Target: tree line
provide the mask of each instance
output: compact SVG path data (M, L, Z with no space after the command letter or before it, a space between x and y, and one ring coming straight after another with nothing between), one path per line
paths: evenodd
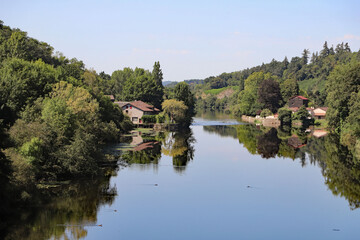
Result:
M282 113L284 118L289 118L289 112L281 107L286 107L290 97L300 95L310 99L309 106L325 106L329 107L326 117L329 127L341 134L342 143L352 147L354 151L360 152L360 109L359 105L360 73L360 53L351 51L348 43L341 43L331 47L325 42L321 51L310 54L309 49L304 49L300 57L294 57L289 61L286 56L282 62L274 59L269 63L239 71L231 73L224 73L216 77L209 77L204 80L204 84L196 86L195 91L197 98L197 107L208 109L225 109L238 116L245 115L255 116L263 111L275 113ZM221 99L211 96L204 96L204 91L208 89L219 89L237 85L238 89L230 97ZM299 118L304 118L306 114L300 114Z
M141 68L117 70L110 75L103 72L98 73L91 69L86 69L83 62L75 58L70 59L58 52L54 53L54 49L46 43L30 37L24 32L19 29L13 29L0 22L0 182L3 190L0 194L0 199L9 199L8 203L12 205L11 198L26 202L35 199L32 193L36 192L36 184L63 180L86 176L96 176L105 174L103 166L115 160L113 156L107 155L102 151L104 144L118 142L120 134L132 129L133 125L129 118L123 114L122 109L112 102L106 95L113 94L117 100L129 101L141 100L162 109L164 105L165 114L173 116L174 120L187 127L191 122L191 118L194 113L194 97L188 85L183 83L178 84L172 91L165 93L162 84L163 75L159 62L155 62L152 72ZM181 105L181 111L170 108L174 102ZM0 213L7 211L5 206Z

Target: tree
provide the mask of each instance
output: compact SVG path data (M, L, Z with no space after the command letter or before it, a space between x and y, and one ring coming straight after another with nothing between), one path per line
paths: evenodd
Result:
M349 101L352 93L356 93L359 92L360 78L360 63L358 62L356 63L350 63L336 66L334 70L330 74L327 80L326 89L328 93L326 100L326 102L329 107L326 117L328 119L330 128L331 127L340 129L349 115Z
M162 84L158 84L151 73L141 68L136 68L134 71L130 68L125 68L122 70L114 71L111 78L114 83L114 90L116 98L125 101L129 101L140 100L151 104L158 108L161 108L161 103L163 99L163 88Z
M347 146L354 154L359 160L360 158L360 91L356 93L354 92L352 93L349 102L349 114L345 121L344 125L341 131L341 143Z
M305 106L304 105L296 112L295 117L295 118L301 121L303 125L303 126L307 126L309 122L309 120L308 122L310 116L311 116L308 111L307 111Z
M283 67L283 71L282 74L283 76L283 72L288 68L289 62L287 57L285 55L285 57L282 63Z
M258 91L258 100L262 105L263 103L264 107L270 109L273 113L277 111L281 104L282 98L281 96L279 83L271 79L265 79L260 85Z
M260 117L265 117L273 115L272 114L271 110L267 109L265 109L261 111Z
M171 100L165 100L162 105L163 110L170 118L171 122L174 122L181 123L181 121L185 119L186 115L186 112L188 108L184 103L183 101L178 101L174 99L169 99Z
M327 42L326 40L323 46L323 48L320 52L320 57L323 58L327 57L330 53L330 51L327 44Z
M302 55L302 61L303 65L306 65L308 63L309 53L310 53L308 49L304 49Z
M289 109L285 108L281 108L280 110L279 108L278 114L279 114L278 118L280 121L282 126L286 125L291 126L292 122L292 111Z
M164 90L163 83L162 85L163 75L162 70L161 70L159 61L157 62L155 62L153 67L152 76L156 84L155 92L156 90L155 96L156 100L154 102L155 107L160 108L163 100Z
M186 115L186 118L184 122L185 122L189 125L191 122L192 118L195 114L195 98L193 93L192 93L188 84L184 82L179 82L175 87L174 92L174 96L176 100L181 101L184 103L187 108L185 115Z
M3 119L5 119L5 123L12 123L20 116L18 116L22 108L24 108L26 104L31 104L38 98L50 92L53 83L57 82L57 77L56 70L50 65L44 63L43 61L39 60L35 62L30 62L20 59L12 58L4 61L0 70L0 102L3 106L2 107L6 114Z
M247 115L256 115L257 111L263 108L263 104L258 101L259 97L258 98L259 91L258 90L261 83L266 79L277 79L269 73L259 72L254 72L245 80L245 84L244 89L239 95L239 99L238 100L241 113Z
M159 62L155 62L153 68L152 74L153 78L155 81L157 85L162 86L163 75L162 71L160 67L160 63Z
M114 93L116 98L122 101L126 100L125 98L126 96L124 90L128 81L130 82L134 81L134 80L133 76L134 72L131 68L125 68L122 70L118 70L113 72L111 76L111 79L114 83Z
M297 96L299 93L299 87L297 81L294 79L286 79L285 81L280 84L280 88L282 99L286 102L287 102L289 98L293 96Z

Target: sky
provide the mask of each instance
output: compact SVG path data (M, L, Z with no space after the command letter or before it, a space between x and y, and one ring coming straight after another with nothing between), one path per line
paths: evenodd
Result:
M59 1L41 0L0 0L0 19L8 26L26 31L30 37L46 42L69 58L76 58L83 61L87 68L92 68L99 72L104 71L109 74L125 67L139 67L151 70L155 61L160 61L165 81L180 81L188 79L203 79L210 76L216 76L224 72L237 71L264 63L270 62L273 58L280 61L286 56L290 59L295 56L300 56L304 49L308 49L312 52L321 50L325 40L329 46L347 41L354 52L360 50L360 1L356 0L334 1L330 0L274 1L270 0L232 1L228 0L216 1L209 0L205 1L164 1L150 0L146 1L106 0L97 1L87 0L63 0Z

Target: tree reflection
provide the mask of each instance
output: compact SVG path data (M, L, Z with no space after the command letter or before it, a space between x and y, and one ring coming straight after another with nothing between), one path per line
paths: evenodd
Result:
M161 157L161 144L157 141L152 140L154 141L146 141L142 143L135 147L132 151L128 151L121 156L122 160L123 160L130 164L147 164L151 163L158 164L159 160Z
M324 163L323 175L324 175L326 184L328 185L333 194L345 197L348 201L351 209L355 209L360 207L360 159L358 159L350 152L348 148L340 144L339 136L335 135L329 135L325 141L326 157L321 159Z
M274 128L271 128L269 131L257 137L257 148L258 154L259 154L264 158L274 158L277 154L279 151L279 146L281 142L281 141L277 136L278 131Z
M233 137L235 132L240 143L252 154L257 154L264 158L282 157L301 160L300 161L302 167L310 164L319 166L325 179L325 182L334 195L341 196L348 200L351 209L356 209L360 207L360 160L345 146L341 145L340 140L338 135L332 134L327 135L323 134L318 137L300 128L293 129L289 128L270 129L253 125L239 125L235 127L231 126L224 127L210 126L204 128L205 131L218 134L221 136L229 136Z
M173 161L173 165L175 170L180 173L184 171L187 163L193 159L195 150L193 144L195 143L195 139L193 136L192 130L190 128L186 128L179 132L169 132L165 137L163 141L162 148L162 154L172 157Z
M100 206L106 204L111 205L116 194L116 188L109 185L109 177L104 179L90 180L82 182L68 184L61 186L43 186L45 189L33 194L37 194L37 204L33 203L25 208L14 209L12 217L4 220L9 224L4 235L4 239L60 239L80 239L87 236L87 227L92 226L96 226L97 222L97 212Z

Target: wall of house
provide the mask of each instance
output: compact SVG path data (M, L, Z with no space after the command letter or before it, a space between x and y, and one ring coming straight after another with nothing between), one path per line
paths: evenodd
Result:
M132 108L131 109L129 105L124 105L122 109L123 109L123 113L128 115L129 116L131 121L135 124L139 124L140 122L139 120L141 119L143 115L143 111L139 109L132 106ZM126 107L126 106L128 106L127 110Z
M304 100L299 98L292 98L294 99L290 99L288 105L289 103L289 107L301 107L301 106L305 105L306 108L308 105L308 100Z

